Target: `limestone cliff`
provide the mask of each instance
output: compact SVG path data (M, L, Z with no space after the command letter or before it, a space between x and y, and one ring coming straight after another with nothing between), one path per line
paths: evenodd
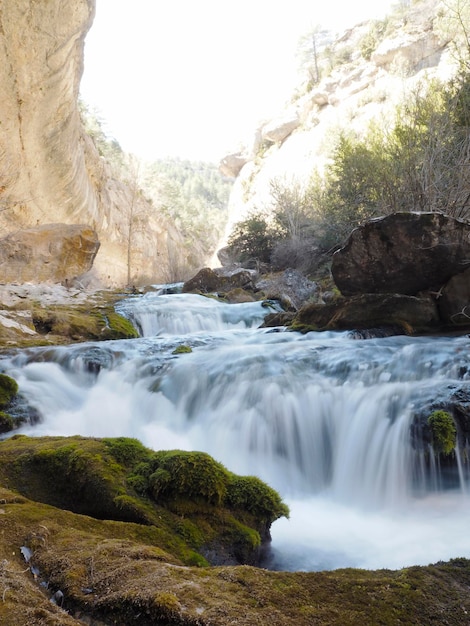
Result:
M371 119L385 121L398 102L422 80L437 77L445 80L452 75L454 65L449 39L439 27L439 19L445 12L438 0L415 0L408 9L392 14L382 25L383 31L373 22L364 22L348 30L335 40L331 40L324 52L323 78L318 81L304 80L294 95L285 94L289 102L275 119L268 120L255 130L252 143L238 153L228 155L221 161L221 171L236 178L230 201L230 216L228 231L252 209L270 208L270 184L272 180L305 182L316 169L320 174L333 143L332 139L339 128L365 129ZM374 33L374 25L380 31Z
M99 156L90 138L84 134L78 109L78 95L83 66L83 50L85 37L92 23L96 0L49 0L45 2L34 0L6 0L0 4L0 61L3 69L0 78L0 100L2 104L0 122L0 234L5 235L16 230L49 223L86 224L96 230L101 244L94 266L95 273L104 285L128 283L128 268L133 283L174 279L185 261L180 257L181 238L175 228L133 189L114 179L109 168ZM128 257L129 243L133 254Z

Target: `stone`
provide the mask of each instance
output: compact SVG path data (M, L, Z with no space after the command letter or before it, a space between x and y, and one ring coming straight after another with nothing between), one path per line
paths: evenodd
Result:
M311 281L299 271L291 268L288 268L282 273L263 276L263 278L255 283L255 289L262 291L265 295L266 299L278 300L286 310L297 310L304 303L318 293L318 286L315 282Z
M293 323L296 328L307 330L341 330L368 329L380 327L399 327L407 333L434 330L439 326L439 317L435 301L429 297L417 297L398 294L367 294L348 298L343 298L328 304L305 304L297 314Z
M451 326L470 326L470 269L469 269L452 277L442 290L437 300L439 310L442 320Z
M0 240L0 273L3 282L49 282L59 283L71 281L90 270L100 246L96 232L88 226L84 225L49 224L19 231L10 234Z
M219 169L222 174L230 178L236 178L244 166L250 160L244 153L239 152L227 155L220 161L219 165Z
M300 124L300 119L298 114L295 110L294 112L288 112L282 117L271 121L262 127L262 140L271 141L269 142L278 143L284 141Z
M252 287L252 273L247 270L241 269L231 272L226 275L217 273L210 268L203 268L193 277L185 282L182 289L183 293L193 292L208 293L215 293L228 292L239 288L244 289Z
M332 267L333 279L343 295L350 295L370 293L397 293L411 295L427 290L439 290L451 277L461 272L470 266L470 224L440 213L396 213L385 217L372 220L352 232L345 246L333 254Z

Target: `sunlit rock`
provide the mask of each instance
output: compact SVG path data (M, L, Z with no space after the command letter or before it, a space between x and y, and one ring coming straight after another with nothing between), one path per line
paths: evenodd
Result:
M0 240L0 273L4 282L44 282L49 281L58 283L68 281L80 276L90 270L100 246L96 232L88 226L80 225L50 224L22 230L10 234Z

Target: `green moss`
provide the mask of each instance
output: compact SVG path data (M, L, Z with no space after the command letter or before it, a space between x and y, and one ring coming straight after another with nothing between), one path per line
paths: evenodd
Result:
M162 451L155 454L153 461L155 470L149 478L149 486L153 496L158 501L167 501L181 498L199 501L200 500L217 505L221 504L225 497L229 473L222 465L211 458L208 454L200 452L170 451Z
M54 337L61 337L69 341L131 339L139 336L131 322L117 313L111 305L104 305L93 307L82 305L73 307L62 305L45 308L37 307L33 308L32 313L33 324L38 333L44 335L50 335Z
M4 374L0 374L0 408L4 408L8 406L14 397L18 392L18 385L16 381L10 377Z
M281 517L289 517L289 508L285 505L277 492L258 478L253 476L242 476L232 475L231 479L228 486L226 498L226 503L230 508L244 510L265 521L269 524Z
M172 352L173 355L183 354L192 352L192 348L188 345L183 344L181 345L176 347Z
M455 449L457 442L457 433L454 421L451 414L442 410L436 410L428 417L428 425L430 426L432 435L433 447L436 452L448 455Z
M206 555L223 555L221 558L238 559L242 562L254 562L261 540L267 539L270 522L288 511L276 493L256 478L240 479L203 452L169 451L154 452L136 440L124 437L101 439L77 437L64 438L58 437L32 438L24 436L16 436L0 442L0 484L7 484L28 498L90 517L143 525L156 530L140 532L151 535L161 549L188 565L207 566ZM230 491L230 505L227 495Z
M124 437L120 437L118 438L105 438L103 441L108 450L117 461L128 467L132 467L145 459L149 458L151 451L147 448L137 439Z
M13 418L8 414L4 412L0 411L0 433L5 433L10 431L13 430L14 426L15 426Z
M113 339L127 339L138 338L139 336L137 331L130 321L114 311L106 312L106 316L110 330L112 331Z

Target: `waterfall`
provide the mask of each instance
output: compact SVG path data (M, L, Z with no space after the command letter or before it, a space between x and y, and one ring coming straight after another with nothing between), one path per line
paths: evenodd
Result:
M42 418L38 424L22 427L22 432L35 435L133 436L154 449L196 449L208 452L234 472L257 475L280 491L292 509L291 520L280 520L273 525L273 567L293 569L314 569L347 566L370 567L398 567L466 555L470 550L470 539L466 527L470 507L466 456L458 454L453 489L443 490L439 464L432 465L433 454L412 440L410 428L417 411L449 393L449 385L468 385L469 338L425 338L395 337L357 341L342 333L309 333L305 335L257 327L266 312L261 304L225 305L211 299L187 294L153 294L127 299L119 307L141 329L142 339L20 350L0 357L0 367L18 381L22 393ZM191 345L192 353L176 355L172 351L181 343Z

